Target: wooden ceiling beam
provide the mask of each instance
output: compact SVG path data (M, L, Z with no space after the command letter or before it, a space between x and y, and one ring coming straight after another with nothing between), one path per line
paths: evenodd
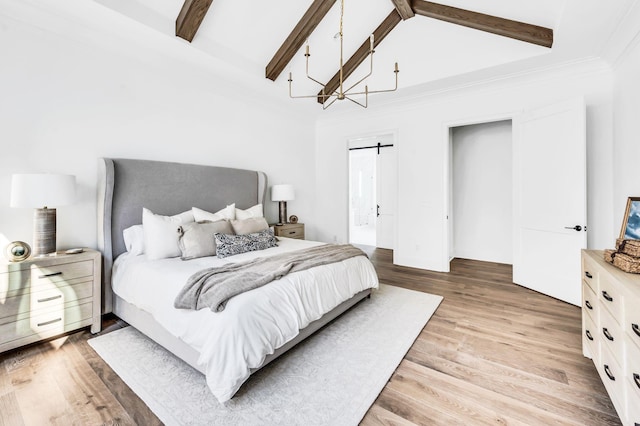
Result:
M331 8L335 4L336 0L314 0L314 1L273 57L266 67L265 72L266 78L275 81L293 57Z
M550 48L553 46L553 30L548 28L484 14L421 0L413 0L412 5L413 9L416 14L464 26L503 36Z
M347 79L368 56L370 47L370 40L368 36L365 41L347 61L343 66L343 81ZM374 38L374 50L382 41L402 20L398 11L394 9L373 32ZM340 80L340 71L338 70L325 86L324 94L330 94L339 88ZM322 95L323 91L318 92L318 102L323 103Z
M406 20L415 16L415 12L414 12L411 4L411 0L392 0L393 3L396 9L403 20Z
M185 0L181 10L176 20L176 36L180 37L190 42L192 41L202 22L213 0Z

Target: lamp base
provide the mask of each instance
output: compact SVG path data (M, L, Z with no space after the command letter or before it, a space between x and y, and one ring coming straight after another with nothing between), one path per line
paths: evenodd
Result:
M33 245L33 252L34 256L45 256L56 252L56 209L54 208L50 209L45 207L41 209L35 209L34 214Z
M281 225L286 223L287 219L287 205L286 201L279 201L279 221L278 225Z

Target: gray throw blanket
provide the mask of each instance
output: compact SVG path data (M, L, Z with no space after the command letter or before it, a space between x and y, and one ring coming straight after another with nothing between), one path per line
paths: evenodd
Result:
M263 286L288 274L319 266L337 262L353 257L366 255L363 251L350 245L324 245L277 255L271 257L257 258L246 262L226 264L220 267L207 268L192 275L177 296L174 302L175 307L181 309L193 309L197 310L208 307L215 312L223 311L228 300L232 297L247 291Z

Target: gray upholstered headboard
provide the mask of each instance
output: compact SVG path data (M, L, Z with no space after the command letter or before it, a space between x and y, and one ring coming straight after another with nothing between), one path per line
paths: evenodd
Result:
M103 255L103 313L112 312L111 269L114 259L125 250L122 231L130 226L142 223L142 208L145 207L158 214L173 215L190 209L195 206L205 210L215 212L232 203L236 204L237 208L245 209L265 200L267 187L267 178L263 172L220 167L142 160L101 158L99 166L98 233L99 247Z

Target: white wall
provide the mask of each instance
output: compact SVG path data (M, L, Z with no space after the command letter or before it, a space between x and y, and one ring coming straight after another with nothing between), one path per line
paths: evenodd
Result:
M614 234L611 217L612 159L612 76L610 68L600 60L592 60L555 69L520 75L437 93L426 93L403 96L399 93L373 97L368 110L356 110L339 105L318 120L316 149L318 238L330 241L331 235L337 234L339 240L346 241L347 223L347 170L346 141L355 135L389 133L397 130L399 171L397 248L394 253L394 261L398 264L434 270L445 270L449 253L444 253L447 207L445 181L449 126L510 118L520 112L578 96L584 97L587 107L587 121L589 246L593 248L609 247Z
M614 65L614 90L613 94L614 116L614 154L613 159L614 181L612 194L615 212L613 218L616 235L619 234L625 210L627 197L634 196L640 196L640 74L640 33L636 32L635 38L626 48L625 52ZM635 12L629 18L635 20L637 32L637 22L640 22L640 5L636 5Z
M58 247L97 246L96 191L98 157L141 158L262 170L267 173L270 183L293 183L296 188L296 200L289 204L289 211L308 223L307 234L311 239L316 235L313 217L314 193L313 120L279 105L268 104L231 81L223 80L199 53L169 37L163 37L114 13L95 11L99 19L90 22L92 9L79 18L30 5L26 2L5 2L0 12L0 139L2 150L0 157L0 235L1 243L14 240L32 241L32 210L8 208L11 173L57 172L77 175L78 199L75 205L58 208ZM268 219L277 220L277 205L269 200L265 206ZM103 8L92 2L83 2L78 8Z
M452 223L452 257L511 264L513 260L513 238L512 155L512 128L511 121L498 121L494 122L456 127L452 128L452 189L451 193L452 209L450 216Z

